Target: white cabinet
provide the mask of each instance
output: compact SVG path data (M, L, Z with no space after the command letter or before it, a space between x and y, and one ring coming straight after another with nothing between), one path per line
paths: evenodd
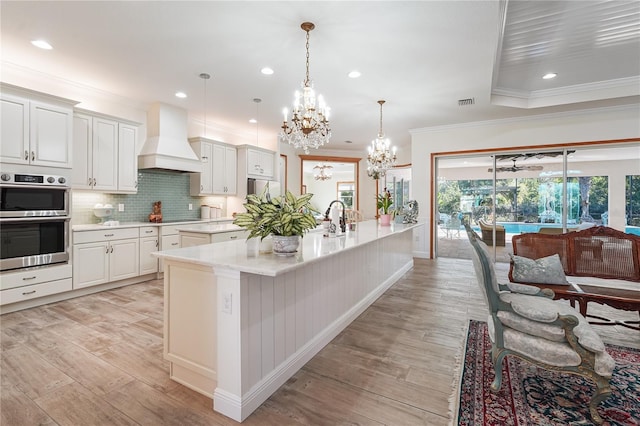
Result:
M248 145L240 145L238 148L238 164L239 180L246 182L246 178L252 178L264 180L274 180L275 161L276 153L272 151Z
M73 239L73 288L76 289L139 276L139 228L123 228L109 230L74 232Z
M158 270L158 259L150 254L159 250L159 238L158 227L150 226L149 227L140 227L140 265L139 274L143 275L151 273L156 273Z
M58 265L45 268L38 268L13 272L6 272L2 274L0 297L0 305L5 305L37 298L53 294L60 293L72 290L72 267L68 264L63 265Z
M168 250L173 249L180 248L180 241L179 232L177 229L179 225L164 225L160 227L160 250ZM164 268L163 261L159 259L159 272L163 272Z
M229 241L240 240L246 238L248 232L244 230L237 230L239 231L221 232L212 233L181 231L179 232L180 238L180 246L184 248L194 246L215 243Z
M137 166L136 155L137 125L120 121L116 119L85 113L76 113L73 118L74 138L74 164L72 176L72 188L77 189L89 189L109 192L132 193L137 192Z
M72 167L73 107L75 102L6 85L2 85L2 94L0 98L0 126L1 130L0 161L6 163L66 168ZM12 89L18 91L11 94Z
M201 160L204 170L200 173L195 173L191 174L190 187L190 193L195 196L212 195L235 195L237 191L236 183L237 161L237 152L234 146L225 144L199 137L188 139L192 147Z
M261 179L272 180L274 176L274 165L275 153L269 151L265 151L249 148L247 150L247 171L248 177L260 178Z

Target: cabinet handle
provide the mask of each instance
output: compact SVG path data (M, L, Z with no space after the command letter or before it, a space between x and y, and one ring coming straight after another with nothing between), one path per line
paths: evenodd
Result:
M24 281L31 280L35 279L36 277L37 276L33 276L29 277L26 277L22 278Z
M230 239L232 240L237 239L237 236L231 236Z
M111 246L110 253L113 253L113 246Z
M203 156L202 159L205 163L206 162L208 161L208 157L207 156Z
M29 159L29 154L27 150L26 149L24 153L25 153L24 159L27 160Z
M23 292L22 295L28 295L36 293L36 290L31 290L33 291Z
M114 236L114 234L104 234L105 237L110 237Z
M155 231L147 230L146 229L145 233L152 233Z
M106 247L106 252L104 253L108 254L109 252L109 246Z
M200 187L201 193L203 190L203 185L201 185Z
M35 159L35 151L32 151L31 154L31 160L34 161Z
M88 185L91 186L92 186L92 178L88 178Z
M96 186L97 186L97 179L95 178L93 178L93 185Z
M134 188L137 188L138 186L138 182L136 181L134 181Z
M155 246L158 247L159 245L159 243L157 239L156 242Z
M179 244L180 243L171 243L172 246L175 246Z

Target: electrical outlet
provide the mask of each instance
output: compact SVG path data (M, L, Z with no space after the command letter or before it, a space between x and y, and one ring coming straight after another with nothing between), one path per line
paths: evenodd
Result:
M118 210L119 212L123 212L125 211L125 207L124 204L118 204Z
M223 295L223 301L222 312L228 314L232 314L232 293L225 292Z
M193 205L194 204L190 203L188 205L188 210L191 210L189 211L193 210Z

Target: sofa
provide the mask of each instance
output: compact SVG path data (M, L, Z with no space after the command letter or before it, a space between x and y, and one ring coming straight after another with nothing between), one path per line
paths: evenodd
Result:
M587 302L593 302L605 304L621 309L640 312L640 236L629 234L604 226L595 226L587 229L556 235L536 233L528 233L517 235L512 238L513 254L509 271L509 278L512 282L529 284L553 290L556 298L568 299L573 304L578 301L581 313L586 316ZM536 266L531 266L530 260L534 260L542 266L538 269L539 275L535 275ZM553 276L553 280L543 280ZM556 267L552 261L558 262Z
M478 222L481 230L481 238L483 242L489 246L493 246L493 224L486 223L481 218ZM504 226L500 225L496 225L496 246L505 246L505 230Z
M608 280L614 279L630 281L640 283L640 237L603 226L596 226L584 230L555 235L536 233L528 233L517 235L512 238L513 254L532 259L538 259L555 254L559 255L565 274L569 276L580 277L593 277ZM510 270L510 280L513 272L513 261ZM640 284L636 287L640 290Z

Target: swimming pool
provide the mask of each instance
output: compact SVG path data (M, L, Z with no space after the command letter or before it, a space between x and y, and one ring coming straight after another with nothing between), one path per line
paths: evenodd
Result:
M528 223L506 222L498 222L498 224L504 226L506 233L510 234L531 233L535 233L539 232L539 229L543 227L548 228L562 228L562 224L548 223ZM626 226L624 232L626 233L640 236L640 227L632 226ZM478 232L480 231L479 226L474 226L471 228ZM570 228L576 226L571 224Z

